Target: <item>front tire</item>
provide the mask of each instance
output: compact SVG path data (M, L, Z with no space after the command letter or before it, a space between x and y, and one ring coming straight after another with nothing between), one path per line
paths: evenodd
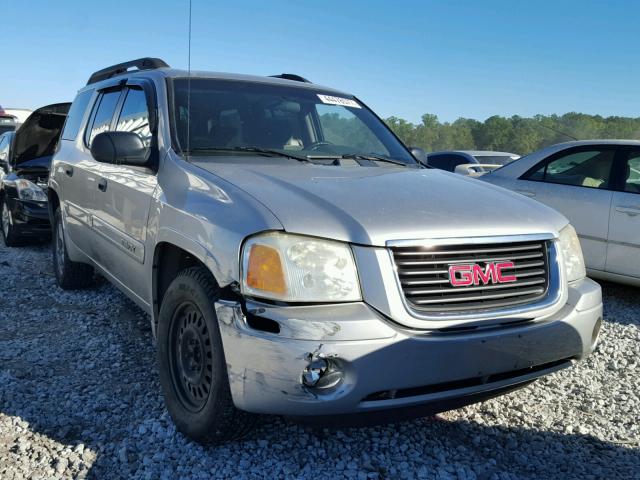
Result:
M12 216L7 203L3 198L0 202L0 218L2 234L6 247L14 247L19 245L21 240L13 224Z
M55 210L54 219L54 224L52 230L53 237L52 246L53 266L56 279L58 286L65 290L70 290L88 287L93 283L93 268L89 265L71 261L68 255L67 250L62 216L60 208Z
M161 304L157 338L160 379L167 408L178 430L193 440L203 443L219 442L241 438L253 427L255 416L235 408L231 396L222 342L213 303L218 296L218 290L209 272L204 267L191 267L180 272L167 289Z

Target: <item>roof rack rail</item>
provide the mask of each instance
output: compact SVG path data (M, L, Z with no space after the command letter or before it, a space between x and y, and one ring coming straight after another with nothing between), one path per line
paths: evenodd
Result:
M296 74L286 73L281 73L283 74L275 75L271 75L271 77L276 78L280 78L295 81L307 83L312 83L312 82L305 78L301 76Z
M87 85L94 83L125 73L134 66L139 70L149 70L166 67L170 66L162 60L157 58L146 57L118 64L99 70L92 74L87 83Z

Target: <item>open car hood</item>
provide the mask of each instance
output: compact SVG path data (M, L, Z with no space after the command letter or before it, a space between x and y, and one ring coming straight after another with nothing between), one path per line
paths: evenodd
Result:
M48 167L63 127L71 103L58 103L39 108L31 114L15 133L11 163L16 168L26 167L30 165L41 167ZM46 162L46 165L41 161L35 159L41 159Z

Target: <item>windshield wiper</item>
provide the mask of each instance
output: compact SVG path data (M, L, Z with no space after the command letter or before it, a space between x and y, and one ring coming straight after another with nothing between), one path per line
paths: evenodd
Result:
M407 166L410 164L400 161L391 159L376 155L368 154L367 155L363 154L344 154L339 158L346 159L359 159L371 161L378 161L397 165L402 166Z
M301 162L309 162L311 161L307 158L299 156L273 149L253 147L236 146L238 147L211 147L193 148L184 152L190 155L193 153L201 153L226 151L231 152L241 152L256 153L269 156L278 156L297 160Z

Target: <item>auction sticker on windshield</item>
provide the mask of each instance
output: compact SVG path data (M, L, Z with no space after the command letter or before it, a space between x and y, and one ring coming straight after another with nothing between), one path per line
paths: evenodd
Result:
M357 108L362 108L355 100L351 99L321 94L317 94L317 95L323 103L328 104Z

